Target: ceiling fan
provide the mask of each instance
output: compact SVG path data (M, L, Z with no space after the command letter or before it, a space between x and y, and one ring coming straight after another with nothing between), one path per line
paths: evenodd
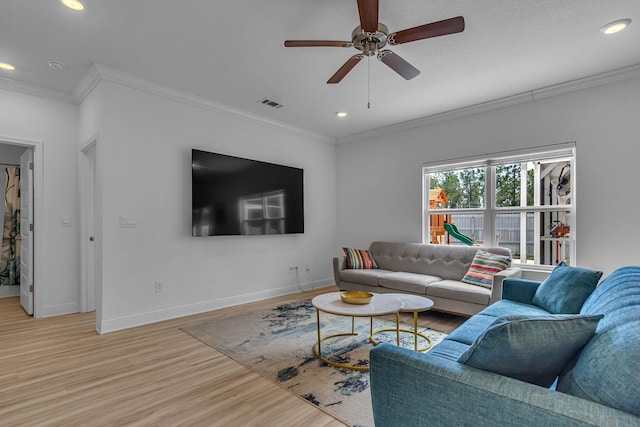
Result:
M390 33L386 25L378 22L379 0L357 0L360 19L360 25L353 30L350 41L312 40L285 40L284 47L354 47L362 52L351 57L326 83L331 84L339 83L365 56L370 57L376 55L378 59L384 63L405 79L409 80L417 76L420 71L389 49L381 50L387 45L395 45L451 34L462 32L465 27L464 17L460 16L411 28L396 32Z

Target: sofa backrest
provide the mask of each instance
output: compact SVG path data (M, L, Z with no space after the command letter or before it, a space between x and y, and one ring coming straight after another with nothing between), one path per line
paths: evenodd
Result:
M512 256L509 248L495 247L459 246L412 243L386 242L376 241L371 244L369 250L377 264L379 268L392 271L399 271L431 275L451 280L461 280L467 272L478 249L482 249L496 254Z
M600 314L605 315L598 324L595 334L581 352L559 377L557 390L607 405L640 416L640 341L640 267L622 267L612 273L603 280L585 302L581 310L581 314Z

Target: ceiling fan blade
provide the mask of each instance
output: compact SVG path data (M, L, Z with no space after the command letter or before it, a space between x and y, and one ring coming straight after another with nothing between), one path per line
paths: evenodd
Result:
M391 45L395 45L414 41L451 34L462 32L465 28L465 22L462 16L456 17L423 25L392 33L388 37L388 43Z
M318 40L287 40L283 43L285 47L352 47L354 43L347 41L340 41Z
M393 52L389 50L383 50L378 54L377 58L388 66L400 75L407 80L413 79L415 77L420 74L420 71L409 63Z
M378 22L379 0L359 0L357 1L361 25L361 29L365 32L369 33L373 33L377 32L378 28Z
M346 62L342 66L327 82L329 84L334 84L338 83L364 58L364 54L358 54L353 56Z

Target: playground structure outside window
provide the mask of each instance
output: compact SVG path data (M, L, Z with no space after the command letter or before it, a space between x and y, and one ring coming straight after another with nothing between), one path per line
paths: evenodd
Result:
M514 264L526 264L532 267L554 266L563 261L575 266L575 185L573 172L575 168L575 143L566 143L532 149L497 153L480 157L428 163L423 166L423 242L438 244L491 246L502 246L511 249Z

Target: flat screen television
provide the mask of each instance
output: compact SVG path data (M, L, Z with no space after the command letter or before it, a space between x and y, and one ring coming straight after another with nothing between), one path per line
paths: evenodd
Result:
M193 149L192 154L192 236L295 234L304 232L303 169Z

